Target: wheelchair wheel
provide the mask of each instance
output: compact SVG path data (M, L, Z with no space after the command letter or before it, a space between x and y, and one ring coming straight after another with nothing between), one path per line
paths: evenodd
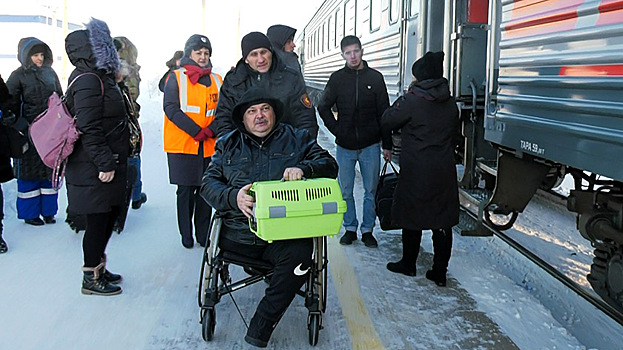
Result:
M308 322L309 340L310 345L315 346L318 344L319 331L321 327L321 317L322 317L320 313L310 313Z
M205 313L202 319L202 336L205 341L211 341L213 338L215 328L216 320L216 313L214 308L209 308Z

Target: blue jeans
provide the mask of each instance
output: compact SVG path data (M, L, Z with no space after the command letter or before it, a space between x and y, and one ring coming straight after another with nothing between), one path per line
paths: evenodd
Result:
M137 201L141 199L142 188L141 173L141 162L140 155L135 156L128 158L128 167L135 167L137 174L136 180L132 187L132 191L131 200L133 201Z
M363 208L363 218L361 226L361 233L372 232L376 220L375 205L374 199L379 178L380 168L380 142L362 149L356 150L345 149L339 146L336 147L336 159L339 166L338 179L343 198L346 201L347 209L344 215L343 224L344 228L349 231L357 231L358 223L354 198L353 193L355 174L355 166L358 161L364 189Z

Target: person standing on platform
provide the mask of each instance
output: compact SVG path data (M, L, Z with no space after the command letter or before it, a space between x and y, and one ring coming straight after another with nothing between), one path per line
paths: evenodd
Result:
M121 275L112 273L106 269L107 260L106 249L122 207L126 201L127 169L127 162L130 146L125 103L116 81L120 63L108 26L104 21L93 18L86 25L86 30L77 30L66 36L65 45L68 58L75 67L68 78L73 83L67 93L67 106L71 114L75 116L78 129L82 132L68 160L65 173L68 202L68 212L86 216L86 228L83 238L82 246L84 259L82 288L81 293L89 295L116 295L123 291L118 284L123 280Z
M452 227L459 223L459 199L454 154L459 138L459 114L455 100L451 97L447 80L443 76L443 52L427 52L424 56L415 62L412 67L413 81L407 93L396 101L382 116L382 128L387 131L402 129L401 171L392 206L392 223L402 228L403 257L398 261L387 263L387 270L411 276L416 276L416 263L419 252L422 234L422 230L431 229L434 253L432 269L426 272L426 278L435 282L439 286L446 286L446 274L452 247Z
M180 68L171 73L165 87L164 96L164 150L167 154L170 184L177 185L177 216L182 245L189 249L194 246L193 233L193 218L196 242L205 247L211 216L211 208L199 193L203 174L211 160L216 139L216 133L212 128L222 83L222 77L211 71L212 65L210 60L213 51L210 41L205 35L193 34L186 42Z
M43 41L33 37L27 37L20 40L18 44L18 56L21 66L12 73L6 82L9 92L12 97L9 107L17 116L17 120L14 125L17 129L22 124L21 132L26 133L29 126L39 114L46 110L48 106L48 99L52 93L56 92L59 96L63 94L58 76L52 68L53 58L51 50ZM31 225L39 226L56 222L55 216L58 210L58 191L53 187L51 182L52 170L46 166L32 143L25 154L19 159L14 159L14 170L17 180L18 191L17 196L17 210L18 218Z
M372 233L376 219L375 204L374 200L380 172L381 142L385 159L391 159L391 137L389 133L382 134L380 121L383 113L389 106L389 99L383 76L380 72L369 67L366 61L362 60L363 50L359 38L350 35L343 38L341 42L342 57L346 60L345 67L331 74L318 106L318 112L328 130L335 136L336 148L336 158L339 165L339 173L338 178L343 197L347 204L347 210L344 216L343 224L345 231L339 242L344 245L349 245L357 239L358 221L353 193L356 163L359 163L364 188L363 209L361 227L362 241L366 247L377 247L378 244ZM337 108L337 120L332 111L334 104Z
M273 49L279 57L286 65L296 69L301 73L301 69L298 56L294 51L295 46L294 39L296 29L290 27L285 25L281 25L274 25L268 28L266 36L270 39Z
M298 128L307 129L314 138L318 135L318 127L315 112L311 101L306 91L305 83L300 73L295 69L284 64L275 53L267 36L259 32L251 32L242 38L241 43L242 57L237 64L225 77L221 91L214 123L219 137L235 129L231 118L233 108L245 92L252 87L256 87L268 90L277 98L281 100L286 106L282 122Z

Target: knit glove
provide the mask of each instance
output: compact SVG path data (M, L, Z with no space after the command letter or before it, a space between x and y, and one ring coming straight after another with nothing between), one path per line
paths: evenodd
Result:
M199 142L207 140L209 138L210 138L214 137L214 133L207 127L206 127L202 129L193 137L195 139L194 140Z

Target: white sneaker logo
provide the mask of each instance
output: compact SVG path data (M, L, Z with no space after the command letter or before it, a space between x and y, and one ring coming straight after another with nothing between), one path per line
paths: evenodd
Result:
M294 270L294 274L298 276L302 276L306 274L309 270L309 268L305 269L306 270L301 270L302 264L302 263L297 266L296 266Z

